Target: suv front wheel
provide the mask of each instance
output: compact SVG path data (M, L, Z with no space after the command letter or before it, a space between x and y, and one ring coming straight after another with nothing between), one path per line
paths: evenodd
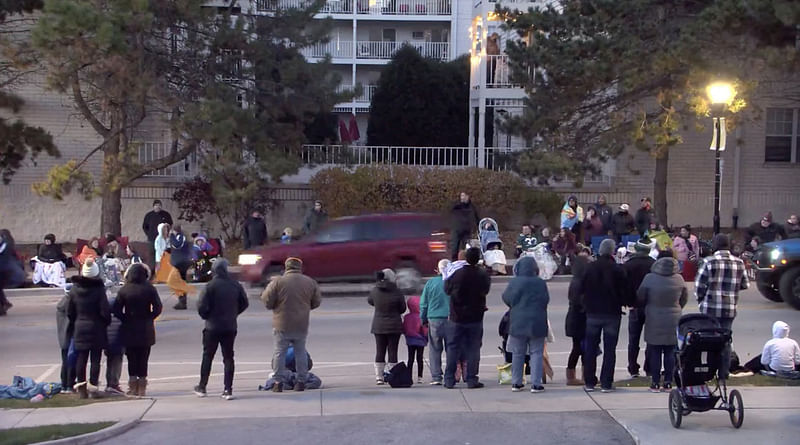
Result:
M796 265L790 269L785 271L782 275L779 282L779 289L784 301L788 303L796 309L800 310L800 265Z

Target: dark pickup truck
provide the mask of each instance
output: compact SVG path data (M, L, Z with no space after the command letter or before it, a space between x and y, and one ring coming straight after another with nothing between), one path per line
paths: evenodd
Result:
M789 239L763 244L755 254L754 259L757 269L756 278L757 286L762 295L772 301L784 301L800 311L800 239Z

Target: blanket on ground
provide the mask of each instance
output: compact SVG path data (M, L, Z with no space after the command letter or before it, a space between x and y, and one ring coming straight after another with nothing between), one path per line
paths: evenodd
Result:
M11 385L0 385L0 399L24 399L28 400L40 394L48 398L61 392L61 383L48 383L44 382L36 383L32 378L26 377L14 376Z

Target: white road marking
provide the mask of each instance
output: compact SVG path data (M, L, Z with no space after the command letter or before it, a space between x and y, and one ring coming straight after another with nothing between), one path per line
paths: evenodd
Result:
M37 378L34 380L37 382L42 382L47 380L51 374L52 374L61 366L57 364L54 364L49 367L46 371Z

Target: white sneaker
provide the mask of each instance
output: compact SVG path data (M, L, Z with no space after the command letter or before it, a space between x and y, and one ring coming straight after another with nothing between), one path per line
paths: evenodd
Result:
M431 381L429 384L432 386L440 386L442 385L442 381Z

